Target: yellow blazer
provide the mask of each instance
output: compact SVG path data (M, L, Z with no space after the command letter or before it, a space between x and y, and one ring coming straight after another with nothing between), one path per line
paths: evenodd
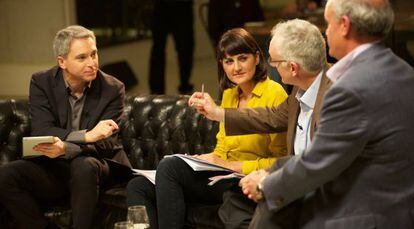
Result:
M273 164L277 158L282 157L287 155L286 140L286 133L272 134L256 134L233 136L226 136L223 123L220 123L219 131L217 135L217 144L213 153L219 156L223 159L233 161L242 161L242 173L247 174L256 170L266 168ZM257 83L252 92L252 96L248 102L247 107L251 108L258 107L273 107L278 105L284 101L287 97L287 94L281 85L267 78L266 80ZM224 90L221 107L226 108L237 108L239 103L239 86Z

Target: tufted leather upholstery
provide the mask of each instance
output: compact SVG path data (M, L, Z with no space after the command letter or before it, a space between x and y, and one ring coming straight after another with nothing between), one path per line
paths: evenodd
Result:
M129 157L134 167L144 169L151 169L155 168L164 155L179 153L185 153L189 154L211 152L214 148L216 141L215 134L218 130L218 124L205 119L193 109L187 106L188 96L140 96L127 98L125 110L126 117L121 125L121 136L125 151L129 153Z
M21 142L22 137L29 135L30 131L29 114L28 115L27 101L17 101L12 99L10 100L0 100L0 165L17 159L21 157L21 151L22 147Z
M142 96L127 97L125 103L125 115L120 125L120 138L134 168L145 169L155 169L164 155L177 153L198 154L212 152L216 143L215 136L218 130L218 123L212 122L204 118L192 108L187 106L188 96L146 95ZM21 137L30 135L30 124L27 100L0 100L0 165L13 161L21 157ZM125 219L126 214L125 193L125 187L117 187L106 191L100 198L96 220L96 228L111 228L114 222ZM53 208L45 214L61 225L70 224L70 215L67 210L62 211L61 205L59 208ZM0 207L0 228L6 227L4 222L5 212Z

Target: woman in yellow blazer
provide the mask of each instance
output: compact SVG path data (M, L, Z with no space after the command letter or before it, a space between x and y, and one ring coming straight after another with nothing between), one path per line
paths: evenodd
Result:
M222 193L238 183L220 182L212 186L207 185L210 177L224 173L220 172L195 172L187 164L177 157L169 157L163 159L158 166L156 176L156 182L155 186L143 177L137 177L130 181L127 188L127 205L145 205L150 219L151 228L183 228L186 214L186 204L191 203L210 205L222 203ZM222 107L228 108L270 106L276 106L288 98L282 86L267 77L266 62L257 43L247 31L239 28L230 30L223 34L217 48L218 71L220 87L223 92ZM211 153L195 156L242 173L247 174L255 170L267 168L279 157L286 155L286 134L256 134L241 136L227 136L221 123L217 137L217 144L215 150Z

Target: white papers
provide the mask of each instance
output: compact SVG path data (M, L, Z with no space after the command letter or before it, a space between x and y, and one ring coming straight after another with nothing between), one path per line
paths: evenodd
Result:
M155 184L155 178L156 170L146 170L134 169L130 168L111 159L105 159L105 160L110 166L114 167L118 170L120 171L124 171L126 174L130 174L139 175L146 177L148 180L154 184Z
M149 181L155 185L155 182L156 170L146 170L132 169L134 175L140 175L146 177Z
M206 160L198 158L196 158L192 156L184 154L174 154L172 155L167 155L164 157L172 157L172 156L180 158L184 161L195 171L221 171L234 172L234 171L224 167L214 164L211 163Z
M207 184L211 186L221 180L232 179L239 179L245 176L245 175L236 172L232 170L209 162L203 159L197 158L189 155L181 154L175 154L171 155L167 155L164 157L177 157L181 159L185 162L195 171L220 171L229 172L229 174L214 176L208 179L212 180ZM134 175L140 175L145 177L151 182L155 185L156 170L146 170L132 169Z
M221 180L237 179L241 179L246 175L239 173L238 173L230 169L214 164L211 163L203 159L197 158L189 155L181 154L175 154L171 155L168 155L164 157L169 157L174 156L180 158L185 162L195 171L222 171L229 172L229 174L214 176L208 179L212 181L207 184L211 186Z
M214 185L216 183L221 180L232 179L240 179L244 177L246 175L239 173L230 173L230 174L214 176L208 179L212 181L207 184L210 186Z

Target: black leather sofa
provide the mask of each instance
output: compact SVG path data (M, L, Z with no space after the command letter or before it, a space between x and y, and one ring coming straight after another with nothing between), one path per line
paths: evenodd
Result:
M218 130L218 123L207 120L199 114L192 108L187 106L188 96L145 95L128 97L125 102L125 116L121 124L120 136L124 147L134 168L145 169L155 169L157 165L164 155L177 153L198 154L212 151L216 143L215 136ZM0 99L0 165L20 158L22 146L21 142L22 136L29 136L30 124L27 100ZM111 188L101 193L94 224L94 228L112 228L115 221L126 220L125 186ZM188 228L211 228L218 224L211 219L217 213L216 206L188 206L187 219ZM45 206L45 215L62 228L71 228L71 213L66 201L52 206ZM0 228L12 228L12 223L4 207L0 206Z

